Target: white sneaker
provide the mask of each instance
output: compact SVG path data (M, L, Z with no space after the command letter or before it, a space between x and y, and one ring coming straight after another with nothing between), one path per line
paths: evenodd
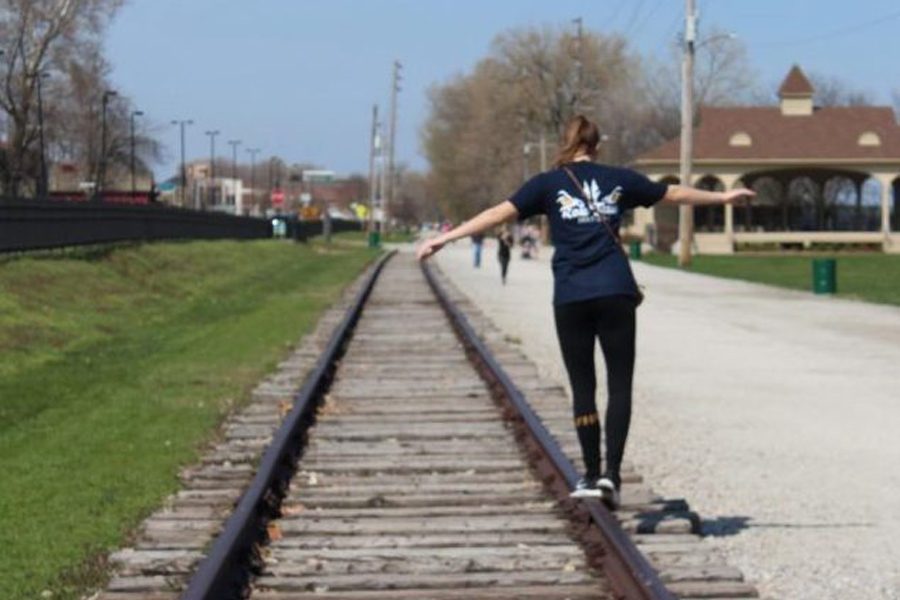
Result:
M597 481L596 486L601 492L601 500L606 505L609 510L614 511L618 509L620 505L620 494L613 480L607 476L603 476Z
M574 490L570 494L570 498L602 498L603 494L602 490L598 486L598 479L594 478L582 477L577 483Z

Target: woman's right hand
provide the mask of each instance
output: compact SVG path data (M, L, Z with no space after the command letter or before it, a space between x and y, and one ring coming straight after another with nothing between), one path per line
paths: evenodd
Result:
M446 244L442 240L442 236L431 238L424 241L417 250L417 258L421 261L426 259L438 252Z

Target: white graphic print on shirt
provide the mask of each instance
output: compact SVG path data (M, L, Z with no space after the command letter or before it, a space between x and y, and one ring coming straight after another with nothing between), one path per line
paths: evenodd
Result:
M622 193L622 186L616 186L609 194L601 197L601 191L595 179L590 182L584 181L582 185L585 198L590 198L593 210L589 210L582 199L573 197L566 190L559 190L556 201L559 205L561 218L565 220L575 220L579 223L597 222L597 214L606 219L618 215L619 211L618 202Z

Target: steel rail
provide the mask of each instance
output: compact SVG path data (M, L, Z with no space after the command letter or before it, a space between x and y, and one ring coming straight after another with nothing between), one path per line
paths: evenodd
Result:
M255 550L259 542L265 539L267 523L277 510L277 505L293 472L293 465L301 450L303 438L314 417L319 398L330 383L336 362L340 359L355 325L381 271L394 252L390 252L379 259L371 273L354 299L344 318L335 330L314 368L295 397L292 409L276 432L270 444L263 455L256 474L211 547L209 554L200 564L181 597L182 600L225 600L242 597L243 589L256 559Z
M567 490L574 489L580 474L529 404L524 396L486 346L461 310L450 300L427 263L423 263L422 267L425 277L470 355L480 367L480 371L500 392L499 397L522 423L528 435L559 477L565 484ZM621 527L613 515L597 500L582 500L581 504L589 516L592 527L598 538L603 550L601 561L604 570L615 592L630 600L674 600L675 596L668 591L655 570Z

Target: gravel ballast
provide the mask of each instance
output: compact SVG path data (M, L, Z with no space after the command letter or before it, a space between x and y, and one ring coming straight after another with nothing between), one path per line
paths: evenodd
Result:
M900 309L831 298L637 264L634 269L648 296L638 315L638 349L633 427L626 455L660 493L668 497L685 497L704 520L704 529L732 565L741 569L765 597L799 599L900 598L900 441ZM501 286L495 247L486 246L482 269L473 269L469 242L459 242L437 255L442 270L550 377L567 384L553 325L550 250L544 248L538 260L512 260L507 287ZM605 394L601 369L599 403L602 411Z

